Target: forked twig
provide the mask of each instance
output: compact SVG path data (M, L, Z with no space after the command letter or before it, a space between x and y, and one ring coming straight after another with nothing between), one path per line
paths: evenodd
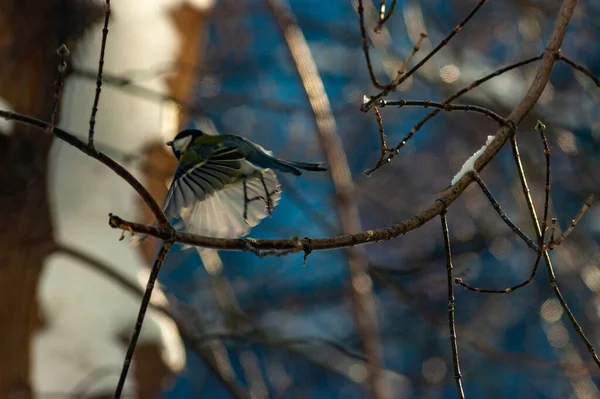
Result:
M364 112L368 111L377 100L385 96L393 89L401 84L418 70L442 48L447 45L452 38L465 26L484 4L488 0L480 0L476 6L472 10L438 45L419 62L392 85L388 87L378 84L374 84L377 82L372 74L373 85L382 90L381 92L373 96L366 103L362 104L361 109ZM366 37L366 33L363 34L364 30L364 9L362 6L362 0L359 0L359 8L358 6L361 29L361 34L363 38L363 50L365 47ZM365 57L368 57L367 66L369 70L370 57L368 54L368 42L365 51ZM370 75L372 72L372 65L370 68Z
M499 69L481 78L474 81L470 84L446 99L442 104L448 104L484 83L494 78L512 70L542 59L543 54L515 63ZM443 109L435 109L416 124L388 154L387 158L383 161L378 163L379 165L369 170L370 174L393 159L412 137L428 122L441 112Z

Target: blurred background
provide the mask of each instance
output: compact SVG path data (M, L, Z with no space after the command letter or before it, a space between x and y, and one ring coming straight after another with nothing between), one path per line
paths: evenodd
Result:
M480 114L443 112L419 130L394 159L368 177L362 172L374 166L380 155L378 126L373 112L360 112L363 96L376 94L364 58L356 0L162 1L120 0L112 3L102 89L95 126L97 148L129 168L161 202L176 163L163 143L184 127L193 125L209 133L237 134L261 144L284 159L326 161L314 114L284 34L284 27L297 26L296 44L306 42L330 103L335 123L331 129L340 137L355 185L353 194L364 230L389 226L412 216L432 203L462 165L498 127ZM154 221L134 192L107 168L41 131L0 121L0 203L3 215L0 232L0 387L1 397L112 397L150 266L156 254L156 242L134 249L106 224L109 211L127 220ZM364 398L370 396L361 336L356 333L347 250L312 252L303 267L303 253L261 259L247 252L223 252L202 261L197 252L175 245L163 266L153 308L145 324L126 391L132 397ZM456 329L466 398L600 398L600 373L553 294L543 262L534 283L509 295L487 295L456 288ZM373 300L382 353L383 377L394 398L456 398L448 327L446 267L441 225L437 219L395 240L363 246ZM86 141L95 90L105 2L76 0L36 1L0 0L0 55L0 107L49 120L55 100L59 44L66 43L71 51L57 118L61 127ZM600 194L600 121L597 110L599 91L593 81L559 61L538 104L519 127L518 140L534 200L542 214L545 165L543 146L534 128L537 119L546 124L552 164L551 214L565 230L590 193ZM440 52L387 98L442 101L462 88L497 69L541 54L562 2L513 0L487 3ZM448 210L455 274L477 288L503 289L528 279L536 255L500 220L480 190L473 184ZM374 73L382 84L394 78L423 32L427 34L408 67L415 65L477 5L478 1L397 1L389 21L376 33L380 2L364 0L365 22ZM551 253L557 280L566 300L595 348L600 342L600 211L593 205L567 240ZM342 233L338 216L339 197L328 173L281 178L283 196L274 213L251 231L252 238L328 237ZM512 220L532 238L534 233L508 144L480 174ZM534 62L495 78L455 101L486 107L505 117L521 101L539 65ZM600 64L594 40L600 33L600 2L580 2L562 46L562 53L599 75ZM431 110L387 107L380 109L389 146L395 146Z

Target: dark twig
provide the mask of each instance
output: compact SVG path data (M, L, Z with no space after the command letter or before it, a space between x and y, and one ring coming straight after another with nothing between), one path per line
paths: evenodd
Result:
M468 284L464 282L462 278L458 277L454 278L454 283L459 285L468 290L479 293L494 294L509 294L531 283L534 279L536 275L541 258L542 257L538 255L535 262L529 277L525 280L520 283L513 286L502 289L487 289L475 287Z
M379 32L383 26L387 21L393 14L394 13L397 2L397 0L392 0L391 5L386 14L386 11L385 0L381 0L380 2L379 15L379 19L377 24L375 28L374 27L375 32Z
M600 79L595 76L590 70L579 64L567 57L561 54L558 55L558 60L562 61L576 70L580 71L582 73L592 80L595 84L596 86L600 87Z
M417 64L389 87L373 84L378 88L383 90L381 92L371 97L369 101L361 105L361 110L364 112L368 111L377 100L385 96L393 89L401 84L419 69L442 48L447 45L452 38L460 31L479 10L487 0L480 0L474 8L452 31L449 35L445 38L429 53ZM358 11L361 18L361 35L364 28L364 9L363 12ZM359 10L362 5L362 0L359 0ZM366 57L368 53L368 46L365 52ZM366 36L363 34L363 40L366 40ZM369 69L369 62L367 59L367 66ZM370 74L372 71L372 66L371 68Z
M470 91L484 83L504 73L542 59L543 54L539 55L499 69L473 82L448 98L444 102L444 104L448 104ZM370 170L370 174L387 163L398 154L401 148L428 122L441 112L443 109L435 109L414 126L403 138L398 144L390 150L385 161L380 162L379 166Z
M102 37L99 61L96 83L96 90L89 123L88 144L92 149L94 146L94 130L96 122L96 114L98 110L98 107L102 84L102 75L104 62L106 43L108 32L108 25L111 11L110 4L110 0L105 0L105 12L104 25L102 31Z
M546 163L545 182L544 210L541 231L541 235L539 239L538 246L542 249L544 244L548 221L549 208L551 185L551 175L550 154L550 150L547 139L545 133L546 126L539 120L536 124L535 129L540 135L544 149L544 154ZM541 252L538 253L538 258L541 257Z
M50 117L49 123L50 129L55 126L56 117L59 109L63 90L64 77L66 70L67 66L66 59L69 55L69 51L66 45L62 44L57 50L57 54L59 55L59 63L57 69L58 74L57 79L55 84L55 88L54 101Z
M471 172L473 179L480 187L482 191L486 196L500 217L511 229L516 234L526 243L528 247L529 247L537 252L540 251L540 247L533 242L520 228L513 223L503 210L498 202L491 193L483 181L480 177L478 173L473 171Z
M120 398L122 393L129 369L137 343L138 338L142 328L145 316L151 297L155 282L156 282L160 269L172 244L171 242L165 241L162 246L152 267L144 295L141 302L134 330L128 346L121 374L115 390L114 397L116 399Z
M386 106L396 106L400 108L405 106L429 108L436 108L447 112L454 111L460 111L480 113L494 120L503 126L510 126L510 121L493 112L487 108L475 105L463 104L452 104L435 102L430 100L421 101L413 100L398 100L388 101L383 99L378 101L378 105L382 108Z
M376 88L385 90L389 85L384 85L379 83L374 73L371 59L370 54L364 18L364 9L363 0L358 0L358 5L357 10L359 17L360 31L361 33L362 49L365 57L367 69L372 83Z
M372 172L380 167L383 162L387 162L386 159L389 159L385 156L391 151L387 146L387 143L385 134L383 124L382 118L377 106L373 106L378 127L380 142L381 151L379 159L374 167L363 172L368 177Z
M462 385L458 350L457 339L457 335L455 325L455 306L454 287L452 273L453 269L451 249L451 245L447 220L447 213L445 209L440 216L445 245L447 277L448 297L448 309L449 331L453 362L454 373L454 377L459 398L464 399L465 397Z

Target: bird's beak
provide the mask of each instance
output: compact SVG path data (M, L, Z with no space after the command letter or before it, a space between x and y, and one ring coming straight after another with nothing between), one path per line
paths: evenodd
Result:
M165 144L168 146L173 147L173 143L174 145L173 141L170 141Z

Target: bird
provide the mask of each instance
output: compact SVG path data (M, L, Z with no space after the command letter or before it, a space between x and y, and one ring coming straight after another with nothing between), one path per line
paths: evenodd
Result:
M271 214L281 197L281 189L275 171L300 176L303 171L327 171L325 163L313 163L299 162L280 159L260 145L242 137L233 134L209 135L198 129L185 129L178 133L175 138L167 143L172 150L179 163L167 193L163 206L163 211L168 219L178 221L172 225L177 230L206 236L226 238L238 238L244 236L265 217Z

